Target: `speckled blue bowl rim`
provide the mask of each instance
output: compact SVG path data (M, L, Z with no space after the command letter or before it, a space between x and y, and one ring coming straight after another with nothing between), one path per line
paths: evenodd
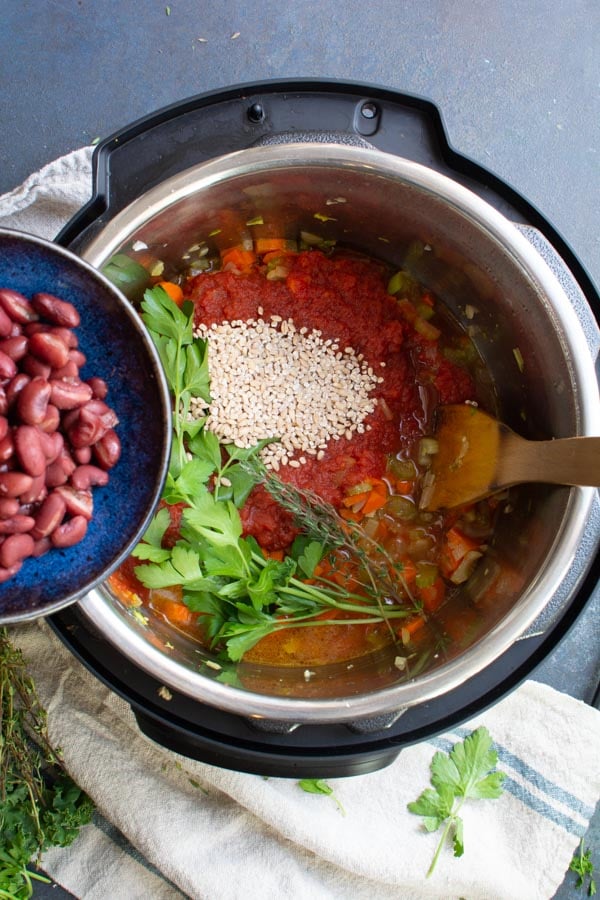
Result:
M138 313L121 292L97 270L71 252L52 242L27 233L8 229L0 229L0 288L11 288L29 296L38 291L47 291L75 304L81 315L81 325L76 329L80 348L87 358L81 377L101 376L109 386L107 401L115 410L119 418L117 430L122 446L121 458L110 472L109 484L103 488L94 488L94 513L84 540L72 548L51 551L38 559L27 559L18 574L0 586L0 625L25 621L52 614L75 602L108 577L128 555L146 529L160 499L168 469L171 443L171 403L168 386L157 351Z

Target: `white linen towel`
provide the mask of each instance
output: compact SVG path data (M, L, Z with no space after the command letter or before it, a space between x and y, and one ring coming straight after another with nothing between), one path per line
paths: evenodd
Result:
M306 794L293 779L268 778L227 771L179 756L152 743L140 733L130 708L82 667L43 621L11 628L11 636L24 653L49 717L50 740L62 748L69 773L94 800L98 812L70 849L52 849L44 855L43 867L59 883L84 900L164 900L184 896L209 900L305 900L409 900L464 897L473 900L548 900L558 888L600 796L600 712L536 681L527 682L482 715L449 733L403 750L391 766L369 775L328 781L345 811L345 816L331 797ZM431 878L425 876L440 834L426 834L406 806L429 785L429 764L436 749L446 750L482 723L489 729L499 754L499 766L507 775L502 796L498 799L464 804L465 855L458 859L446 848ZM91 193L91 148L83 148L45 167L16 190L0 198L0 225L52 238Z

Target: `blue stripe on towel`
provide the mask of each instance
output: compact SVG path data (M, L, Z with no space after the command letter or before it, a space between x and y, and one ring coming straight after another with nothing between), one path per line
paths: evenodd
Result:
M594 807L589 806L567 791L547 778L523 760L501 745L495 743L494 746L498 753L499 759L511 767L535 786L539 790L545 793L553 799L564 804L583 817L590 819L594 813ZM456 731L463 739L470 734L469 730L457 727Z
M588 829L586 825L577 822L567 815L557 810L548 803L529 791L527 787L508 776L503 780L503 788L532 810L577 837L582 837ZM452 748L455 742L442 738L436 738L428 741L442 751L449 752Z

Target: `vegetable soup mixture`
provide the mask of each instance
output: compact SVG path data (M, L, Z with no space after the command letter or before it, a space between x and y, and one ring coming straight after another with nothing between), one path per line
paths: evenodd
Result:
M249 249L234 247L171 280L157 280L145 293L141 313L158 348L174 396L173 454L161 506L142 542L110 580L111 589L126 605L147 607L224 659L268 666L309 667L345 662L388 648L399 673L408 678L450 652L476 617L475 605L460 598L460 590L484 555L493 532L497 498L443 513L419 510L421 482L437 446L432 434L436 407L450 403L477 403L482 364L469 337L451 319L438 299L404 270L395 272L378 260L333 247L264 239Z

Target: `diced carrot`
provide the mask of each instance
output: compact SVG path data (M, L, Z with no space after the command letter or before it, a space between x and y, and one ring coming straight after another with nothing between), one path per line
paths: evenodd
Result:
M440 565L442 573L447 577L453 573L461 561L468 552L478 549L482 542L464 535L457 527L452 527L446 533L440 555Z
M152 604L172 623L178 625L191 625L193 622L193 613L184 604L162 598L159 602L155 601Z
M411 480L396 480L395 484L397 492L401 494L407 494L411 493L413 488L414 482Z
M365 516L371 514L384 506L387 500L388 495L385 483L380 484L375 484L368 496L361 510L361 514Z
M425 611L430 614L436 611L444 600L446 589L445 583L441 577L438 577L435 582L431 585L420 589L420 595Z
M402 632L407 633L410 638L425 625L425 619L421 616L417 616L402 624L402 625L398 630L398 634L402 637Z
M283 550L263 550L263 554L265 558L272 559L278 561L283 561L285 555Z
M286 239L278 238L256 238L254 242L254 248L257 254L263 255L263 261L266 262L270 261L266 258L266 254L273 254L273 258L277 258L277 256L281 256L281 251L290 252L289 247L289 243Z
M361 517L359 514L355 512L350 509L342 509L339 513L341 517L347 521L355 522L359 522Z
M415 581L417 571L415 564L411 558L407 557L401 561L401 574L404 580L409 584Z
M360 504L365 502L369 497L371 493L371 490L349 495L343 498L342 503L344 507L348 508L352 508Z
M235 246L221 251L221 259L223 267L232 267L241 272L248 272L256 261L256 255L254 251L245 249L241 246Z
M166 281L160 281L157 286L161 287L168 295L177 306L181 306L183 304L184 298L183 292L180 286L174 282Z
M380 543L382 543L388 536L390 532L388 521L384 518L379 518L374 536L374 539Z

